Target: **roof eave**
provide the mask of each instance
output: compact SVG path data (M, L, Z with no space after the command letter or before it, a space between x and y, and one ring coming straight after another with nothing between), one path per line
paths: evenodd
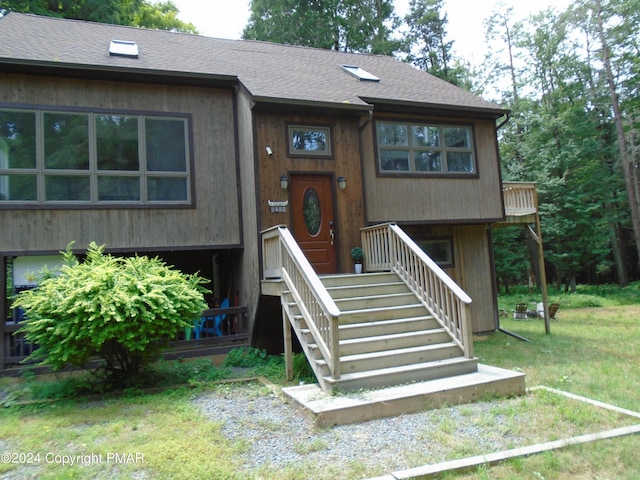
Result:
M494 119L502 117L510 113L510 110L499 107L485 107L470 105L463 105L443 104L428 102L421 102L364 97L361 99L374 106L377 110L394 111L413 111L417 113L422 113L426 110L433 113L444 114L459 116L467 116L472 113L475 116L488 117Z
M253 103L252 108L268 107L297 108L310 108L324 110L338 111L359 114L366 113L373 110L373 106L366 103L352 103L348 101L340 102L320 102L311 100L295 99L280 97L256 96L252 96Z
M111 80L150 83L162 83L204 86L230 86L238 84L238 77L233 75L206 74L208 73L161 70L153 70L140 68L120 67L101 65L92 65L7 58L0 58L0 70L6 73L35 73L39 75L68 76L87 78L98 78L104 80Z

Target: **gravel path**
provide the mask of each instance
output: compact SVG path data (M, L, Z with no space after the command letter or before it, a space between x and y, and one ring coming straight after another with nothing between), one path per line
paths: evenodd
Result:
M266 468L274 470L290 466L331 464L345 467L363 465L369 471L378 471L377 475L465 456L511 448L515 442L524 441L511 433L511 428L517 420L488 413L497 403L480 403L368 421L363 423L319 429L293 405L286 402L282 397L263 385L247 384L222 387L195 400L196 404L207 417L222 424L222 434L233 440L246 441L247 449L242 459L246 473ZM478 425L475 419L491 417L492 426Z

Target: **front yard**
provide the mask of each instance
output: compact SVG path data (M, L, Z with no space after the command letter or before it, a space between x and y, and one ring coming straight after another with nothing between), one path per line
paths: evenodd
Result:
M281 359L266 358L252 351L242 371L195 362L180 382L188 385L155 392L131 390L114 397L86 397L19 405L23 399L47 396L62 396L71 389L68 378L49 383L40 378L28 378L17 385L3 379L5 408L0 411L0 477L10 479L34 478L239 479L277 478L281 479L368 478L396 470L501 450L639 423L635 418L610 412L541 390L516 399L487 399L482 402L420 414L414 419L396 419L395 424L370 422L353 426L351 431L332 429L314 431L291 405L284 405L276 389L283 384L284 367ZM595 308L562 308L552 324L552 335L545 335L542 320L501 319L501 328L531 340L527 343L503 332L476 341L475 352L482 363L526 372L528 388L542 385L640 412L640 375L636 374L640 359L640 304ZM449 473L439 478L474 479L631 479L640 478L640 454L637 434L565 448L459 473ZM259 382L215 383L210 380L242 375L267 377L277 385L275 391ZM278 449L278 435L288 437L286 451L270 456L263 452ZM336 447L353 444L358 453L342 457ZM414 433L409 433L402 421L417 423ZM391 443L401 443L405 448L401 454L393 450ZM380 438L396 439L385 447ZM167 364L170 372L180 369Z

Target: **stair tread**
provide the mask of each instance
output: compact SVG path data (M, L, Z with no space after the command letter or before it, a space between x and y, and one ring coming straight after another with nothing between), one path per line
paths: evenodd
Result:
M380 311L387 311L409 309L419 307L425 307L420 303L413 303L409 304L396 306L380 307L376 307L361 309L341 311L342 314L357 314L369 312Z
M384 294L366 295L362 295L351 297L345 297L333 300L337 303L348 301L378 299L388 298L405 297L410 297L415 298L415 294L409 291L405 292L394 293Z
M348 361L353 361L364 360L370 358L378 358L386 356L392 356L417 352L442 349L443 348L448 348L459 345L452 341L450 342L444 342L433 345L420 345L420 346L395 349L365 353L361 353L343 356L340 358L341 362ZM462 355L462 350L459 354Z
M340 330L345 329L357 329L368 328L373 326L384 325L390 325L400 323L406 323L423 321L428 320L432 320L435 318L431 315L423 315L425 316L407 317L399 318L395 319L379 320L360 322L358 323L340 324L339 327Z
M394 281L390 282L379 282L362 284L350 285L342 285L328 286L325 288L329 291L336 290L346 290L354 288L359 288L357 289L365 288L369 286L374 287L395 286L402 285L406 285L401 281Z
M436 368L441 366L468 363L478 363L478 357L469 358L463 357L455 357L450 358L419 363L369 370L341 374L340 380L332 380L329 375L324 377L329 381L336 382L367 378L384 375L392 375L396 373Z
M363 342L370 342L403 338L407 338L420 335L424 335L446 333L446 329L440 328L420 330L405 332L385 334L381 335L357 337L348 339L340 340L340 345L348 345ZM449 344L450 342L442 342Z

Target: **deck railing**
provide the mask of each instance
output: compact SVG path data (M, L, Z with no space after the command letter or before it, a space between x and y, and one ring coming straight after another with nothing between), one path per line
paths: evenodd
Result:
M201 314L205 317L214 317L225 313L226 317L221 328L222 336L209 332L210 328L200 334L200 338L196 339L192 329L186 329L169 342L162 354L167 358L178 358L183 355L176 356L173 352L178 351L183 353L188 351L195 352L192 356L197 356L198 351L214 352L216 348L223 347L230 345L239 346L247 343L249 336L249 327L246 306L233 306L235 307L208 309ZM23 332L16 333L24 324L11 321L5 323L0 335L0 339L3 343L0 347L0 377L9 374L16 374L16 370L26 366L24 360L38 347L27 342Z
M263 269L265 279L279 279L283 280L298 306L300 311L324 361L329 368L332 379L340 379L340 373L339 362L340 358L338 328L340 311L313 269L290 232L286 226L276 226L262 232L263 258ZM283 312L295 328L288 305L283 305ZM316 372L319 382L323 377Z
M397 224L387 223L362 229L361 234L364 253L366 271L395 271L424 304L431 313L450 334L463 351L467 358L473 358L473 349L471 319L469 312L471 299Z
M506 216L515 215L526 215L536 213L537 209L537 201L536 184L532 182L503 182L503 193L505 210Z

